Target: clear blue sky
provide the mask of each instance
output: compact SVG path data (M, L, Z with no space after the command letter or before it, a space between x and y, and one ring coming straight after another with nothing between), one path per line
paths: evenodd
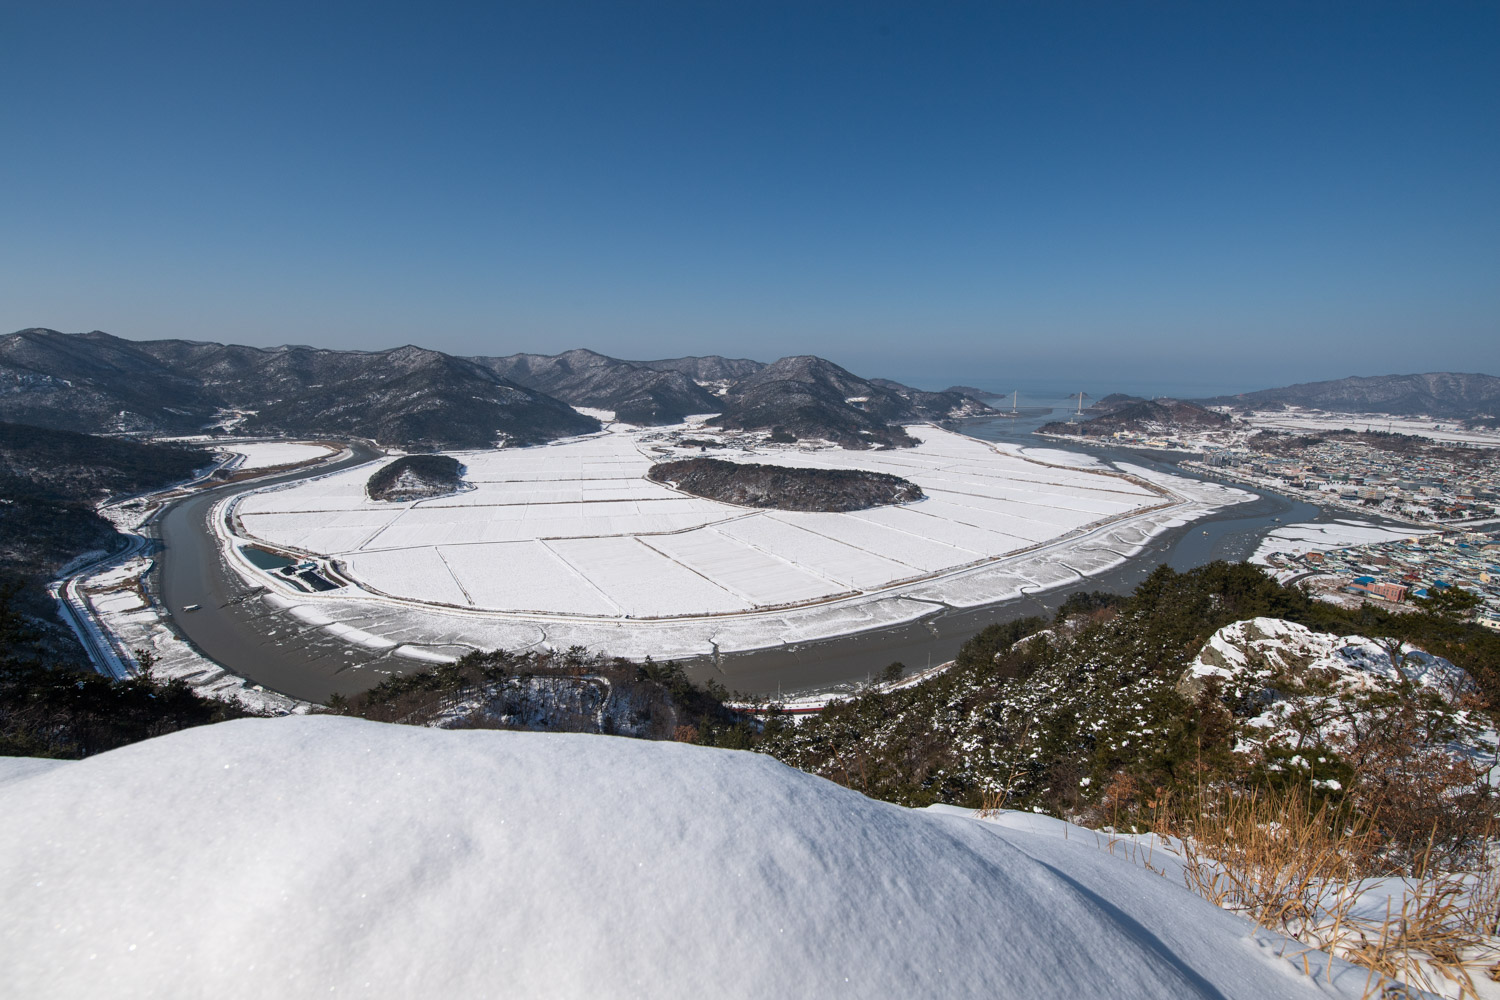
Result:
M1437 370L1500 371L1500 3L1477 3L787 3L184 3L17 1L0 8L0 331L36 325L123 335L376 348L411 342L459 353L553 352L578 345L621 356L823 354L859 372L923 384L1053 379L1100 389L1190 384L1243 389L1340 375Z

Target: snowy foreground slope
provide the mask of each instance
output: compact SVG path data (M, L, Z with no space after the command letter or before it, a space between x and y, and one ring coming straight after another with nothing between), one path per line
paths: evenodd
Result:
M326 717L239 721L173 734L76 763L0 760L0 961L8 995L31 998L96 996L771 997L1262 998L1360 995L1365 973L1341 965L1331 985L1276 954L1282 943L1087 838L1060 839L1061 824L980 822L950 810L913 811L877 802L754 754L600 737L483 731L445 732Z

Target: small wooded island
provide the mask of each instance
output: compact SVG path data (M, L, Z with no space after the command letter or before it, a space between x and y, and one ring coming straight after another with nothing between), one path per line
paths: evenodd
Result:
M797 511L844 512L925 499L919 486L895 475L858 470L800 468L734 462L702 457L655 464L648 472L648 478L696 496L749 507Z
M366 493L373 501L402 502L450 494L462 488L464 467L453 457L441 455L409 455L395 460L374 473L367 482Z

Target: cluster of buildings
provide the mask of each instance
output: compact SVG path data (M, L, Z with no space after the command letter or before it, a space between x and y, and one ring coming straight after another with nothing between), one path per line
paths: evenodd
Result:
M1224 448L1207 452L1201 461L1184 463L1281 492L1302 492L1319 504L1332 504L1412 521L1446 523L1494 518L1500 508L1500 463L1494 450L1474 450L1474 462L1454 457L1454 448L1427 447L1412 453L1391 452L1356 441L1324 440L1288 454L1273 454L1241 448Z
M1313 587L1332 593L1343 593L1394 605L1405 603L1410 597L1425 597L1440 589L1457 586L1477 595L1482 601L1477 621L1500 631L1500 532L1446 531L1403 540L1382 542L1324 551L1270 554L1265 561L1282 577L1316 574Z

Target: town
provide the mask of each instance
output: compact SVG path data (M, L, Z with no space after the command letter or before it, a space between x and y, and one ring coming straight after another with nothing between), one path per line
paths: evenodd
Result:
M1322 598L1347 605L1367 600L1392 610L1414 598L1424 598L1449 587L1461 588L1481 598L1475 621L1500 632L1500 531L1447 530L1408 538L1320 551L1272 552L1263 560L1282 581L1302 581Z
M1208 451L1201 460L1186 461L1182 465L1327 504L1422 524L1451 524L1494 519L1500 496L1500 462L1494 449L1436 443L1422 438L1379 432L1336 431L1319 436L1296 436L1264 432L1249 437L1243 445Z

